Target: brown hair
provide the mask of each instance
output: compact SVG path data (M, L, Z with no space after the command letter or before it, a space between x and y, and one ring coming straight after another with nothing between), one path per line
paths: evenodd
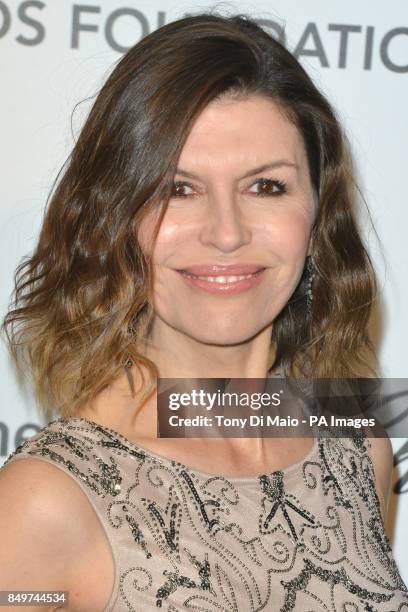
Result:
M140 219L154 205L158 211L158 227L171 192L177 161L194 120L209 102L223 95L266 95L282 107L304 137L312 182L318 199L318 212L312 231L312 249L315 272L312 314L307 316L306 301L307 277L304 273L293 295L274 321L272 339L276 352L274 367L282 367L289 376L327 377L358 377L362 364L375 374L363 354L375 355L366 329L376 290L374 271L354 218L355 184L346 138L332 108L293 55L286 48L245 15L224 16L208 13L185 17L164 26L145 37L122 57L98 94L79 137L51 190L39 239L33 254L18 265L15 275L14 302L3 322L13 360L20 370L28 369L32 376L37 402L48 417L55 411L65 417L76 415L79 408L122 374L126 362L145 366L151 377L144 398L152 392L158 372L154 364L137 351L137 342L147 334L153 313L151 253L143 255L136 238ZM133 392L133 378L128 378Z

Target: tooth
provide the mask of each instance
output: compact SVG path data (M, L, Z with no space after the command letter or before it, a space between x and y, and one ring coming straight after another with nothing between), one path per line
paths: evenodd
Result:
M232 276L227 276L207 277L199 276L200 279L205 280L209 282L216 282L225 284L226 283L231 283L250 278L254 275L250 274L248 275Z
M217 276L200 276L192 274L187 272L182 273L189 277L199 279L214 283L225 284L237 282L242 280L251 278L256 275L256 273L244 275L239 275Z

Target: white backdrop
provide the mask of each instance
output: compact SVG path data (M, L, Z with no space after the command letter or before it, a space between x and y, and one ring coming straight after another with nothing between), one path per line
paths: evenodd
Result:
M406 229L408 222L407 174L408 110L408 4L406 0L339 0L325 1L268 0L237 1L228 3L118 0L27 0L0 0L0 68L1 72L0 123L1 178L0 187L0 314L4 315L13 285L13 273L22 256L32 251L38 234L47 195L53 179L69 152L90 106L90 100L83 103L75 110L71 133L71 113L78 102L93 95L123 52L152 30L187 13L213 7L229 12L247 12L284 39L287 47L294 51L311 76L335 106L350 138L358 166L360 181L380 242L368 228L367 237L378 274L382 300L373 321L384 377L408 378L406 347L408 336L408 303ZM0 344L0 465L15 446L43 426L30 395L18 386L4 346ZM395 459L394 486L387 528L403 578L408 582L408 441L402 438L392 438Z

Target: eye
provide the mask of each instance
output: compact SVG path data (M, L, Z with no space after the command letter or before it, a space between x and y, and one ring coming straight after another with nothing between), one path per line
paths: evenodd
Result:
M254 192L257 197L274 197L286 193L286 185L283 181L264 178L260 178L252 184L260 187L260 191ZM174 181L172 188L171 197L180 198L185 198L194 195L194 189L188 182ZM186 193L186 189L191 191Z
M278 196L283 194L287 192L286 185L283 181L264 178L261 178L254 182L252 186L259 186L260 190L254 193L259 197L263 197Z
M183 193L183 190L186 188L193 190L192 186L188 183L184 182L177 181L179 182L174 182L172 186L172 191L170 197L180 197L178 198L187 197L193 195L193 193Z

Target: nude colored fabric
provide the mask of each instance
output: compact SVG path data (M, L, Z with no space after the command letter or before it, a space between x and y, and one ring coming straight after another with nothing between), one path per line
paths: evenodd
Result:
M399 574L381 518L369 448L369 440L357 430L350 438L317 438L307 457L286 469L247 478L227 478L206 474L141 448L112 430L81 418L54 420L13 452L5 463L32 456L50 462L71 475L85 493L96 512L110 543L115 563L115 582L106 611L152 611L160 608L174 612L184 610L243 612L264 610L314 612L408 611L408 591Z

